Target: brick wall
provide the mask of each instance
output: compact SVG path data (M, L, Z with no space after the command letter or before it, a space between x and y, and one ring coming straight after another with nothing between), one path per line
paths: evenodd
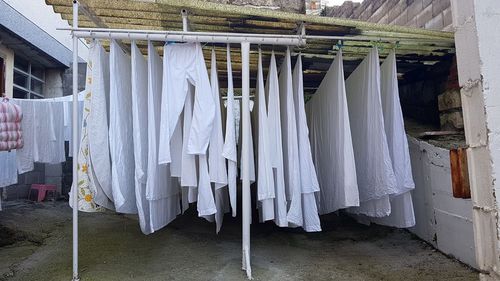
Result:
M447 31L453 31L450 0L365 0L361 3L346 1L341 6L326 7L323 13L326 16L354 19L377 23ZM463 130L463 116L461 110L461 98L456 86L458 82L456 64L454 62L444 75L439 75L433 78L423 77L428 80L415 81L415 77L410 77L412 84L405 81L404 85L400 85L401 99L405 116L413 117L422 122L439 126L444 130ZM420 76L419 72L411 75Z
M365 0L361 3L349 1L345 1L341 6L327 7L324 12L326 16L356 19L377 23L390 24L430 29L452 31L452 17L450 4L450 0Z

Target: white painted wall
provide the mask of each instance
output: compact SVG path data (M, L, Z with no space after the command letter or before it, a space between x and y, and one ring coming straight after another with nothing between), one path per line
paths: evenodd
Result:
M452 189L449 150L434 146L424 141L409 137L409 145L413 175L416 187L412 195L413 197L416 220L417 225L409 230L444 253L454 257L463 262L473 267L477 267L475 258L473 226L472 221L472 201L468 199L453 198Z
M13 94L13 80L14 58L14 52L1 44L0 45L0 57L4 58L5 68L5 96L11 98Z
M69 32L65 31L55 30L58 28L70 27L67 21L62 19L60 14L56 14L51 6L46 5L45 0L2 0L27 18L69 49L72 50L72 40ZM88 55L88 48L84 41L80 41L79 48L79 56L84 60L86 60ZM72 2L68 0L68 4Z
M500 174L500 66L500 55L498 48L500 41L500 33L498 33L498 22L500 22L500 0L452 0L453 25L455 30L455 37L458 72L464 117L464 122L466 141L468 145L467 154L473 204L473 216L477 263L481 271L480 280L500 280L500 265L499 208L499 200L498 196L500 188L498 178Z

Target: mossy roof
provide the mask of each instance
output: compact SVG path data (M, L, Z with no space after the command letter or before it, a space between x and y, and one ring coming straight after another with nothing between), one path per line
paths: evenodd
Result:
M196 0L185 1L181 0L79 0L82 8L79 18L79 27L100 27L126 29L155 30L182 30L181 10L186 9L189 14L190 31L280 34L297 34L300 24L305 25L307 35L341 36L364 38L361 40L343 40L343 53L347 72L352 70L374 45L379 47L381 59L385 57L392 48L396 47L399 71L401 75L410 71L448 59L455 53L453 33L447 32L373 23L355 20L300 14L261 8L223 4ZM318 86L335 54L337 41L331 40L307 39L307 45L300 47L295 47L293 51L302 53L304 57L304 71L306 87L313 89ZM60 13L71 25L72 15L72 0L46 0L47 4L53 6L55 12ZM239 47L236 43L233 47L233 68L236 84L241 70ZM262 46L265 66L272 49L279 55L283 53L283 47ZM218 60L225 61L225 46L215 44ZM225 63L218 63L220 79L223 83L225 74ZM257 68L256 55L251 55L251 72L255 72ZM205 47L205 54L208 59L212 45ZM144 53L146 53L146 42L138 42ZM158 50L162 49L162 44L158 42Z

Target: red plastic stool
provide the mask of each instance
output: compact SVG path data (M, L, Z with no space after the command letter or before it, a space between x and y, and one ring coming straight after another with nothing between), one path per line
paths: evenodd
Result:
M45 197L48 192L52 192L52 193L55 199L55 195L57 188L57 186L52 184L32 184L28 195L28 198L31 198L31 194L32 190L37 190L38 193L37 202L42 202L45 198Z

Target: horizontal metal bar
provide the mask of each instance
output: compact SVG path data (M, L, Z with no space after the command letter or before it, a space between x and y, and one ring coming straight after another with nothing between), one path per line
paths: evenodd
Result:
M293 45L297 46L306 44L305 40L300 36L294 35L249 34L241 33L224 33L202 32L158 31L130 30L113 29L91 28L77 28L79 29L64 28L63 30L68 30L72 32L75 37L82 38L112 39L125 40L139 40L162 41L191 42L222 43L238 43L247 42L253 44L286 45Z
M311 35L305 35L301 37L305 39L322 40L334 40L357 41L366 41L377 42L392 43L396 43L400 41L405 41L405 42L409 41L424 42L433 43L437 41L442 41L447 42L451 40L445 38L441 39L442 38L430 39L424 39L414 38L416 39L409 38L387 37L365 36L333 36Z
M237 99L241 99L242 97L241 95L237 96L239 95L235 95L234 98ZM222 98L223 100L227 100L227 96L223 96ZM249 98L253 98L255 97L254 95L250 95Z

